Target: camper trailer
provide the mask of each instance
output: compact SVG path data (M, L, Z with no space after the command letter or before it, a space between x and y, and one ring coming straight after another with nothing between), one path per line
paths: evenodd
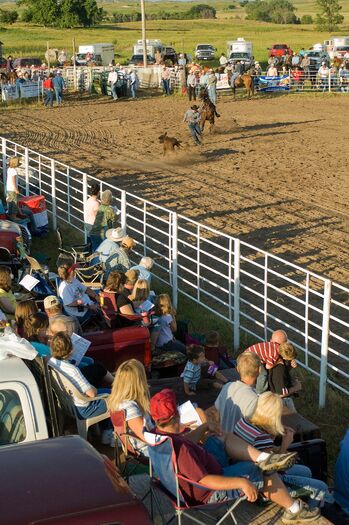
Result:
M227 41L227 56L230 63L234 64L238 61L243 60L248 66L252 65L253 59L252 42L245 41L245 38L239 38L234 41Z
M100 43L96 44L84 45L79 46L79 49L77 59L77 63L80 65L86 65L86 55L90 56L90 60L94 62L98 65L107 65L113 62L115 52L113 44L109 43Z
M146 43L147 55L148 55L153 58L155 58L155 54L158 52L162 54L164 53L164 47L160 40L148 40L147 38ZM134 45L133 50L133 55L143 55L143 42L142 40L138 40L136 44Z

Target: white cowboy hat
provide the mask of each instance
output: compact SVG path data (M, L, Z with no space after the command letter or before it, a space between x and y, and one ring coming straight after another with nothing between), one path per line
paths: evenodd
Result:
M124 229L120 227L119 228L113 229L108 229L106 232L106 238L109 240L116 241L114 242L119 242L124 238L126 234Z

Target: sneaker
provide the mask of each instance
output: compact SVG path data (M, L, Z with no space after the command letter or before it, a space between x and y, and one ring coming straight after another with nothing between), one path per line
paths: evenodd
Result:
M286 470L293 466L296 461L297 457L297 451L292 453L281 454L271 453L268 458L262 461L257 463L257 466L264 472L273 472Z
M285 524L295 524L312 523L310 522L318 523L318 519L322 516L321 515L319 508L311 509L303 502L299 500L300 504L300 510L295 514L291 513L289 510L285 510L281 517L281 521Z
M114 439L114 445L115 447L115 442L114 431L111 429L107 429L103 431L101 437L101 444L106 445L112 446L111 443L112 439Z

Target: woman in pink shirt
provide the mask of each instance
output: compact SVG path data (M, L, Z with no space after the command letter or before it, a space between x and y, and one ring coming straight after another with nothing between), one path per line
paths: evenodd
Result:
M92 184L90 191L90 196L87 200L85 204L84 213L84 224L85 230L87 234L87 241L90 242L90 233L93 225L100 205L99 196L100 189L98 184Z

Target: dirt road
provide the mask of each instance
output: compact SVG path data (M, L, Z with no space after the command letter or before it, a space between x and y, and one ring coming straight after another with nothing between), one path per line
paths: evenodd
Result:
M332 96L318 94L234 101L229 97L222 97L217 106L221 116L212 135L205 132L203 147L195 147L182 120L184 111L189 107L188 100L176 96L113 102L106 99L98 100L69 101L63 106L52 110L32 107L1 111L2 134L15 141L100 177L111 179L118 186L231 234L344 284L349 282L348 204L349 190L348 171L349 97L344 95ZM182 151L170 158L163 158L161 146L156 138L165 131L183 141Z

